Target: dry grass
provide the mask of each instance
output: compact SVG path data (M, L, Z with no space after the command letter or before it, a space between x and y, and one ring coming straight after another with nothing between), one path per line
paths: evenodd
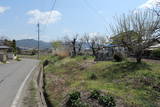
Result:
M76 90L83 91L89 91L93 89L97 89L113 95L116 97L117 105L119 106L123 106L132 107L130 106L139 107L156 107L160 106L159 104L160 98L160 92L156 90L160 89L156 86L160 83L160 66L157 64L149 62L140 64L138 64L134 62L126 62L128 61L120 62L111 62L113 61L105 62L94 62L92 58L87 58L87 59L82 56L80 58L79 56L74 58L70 58L68 57L57 61L57 57L52 57L53 59L52 60L56 59L56 62L54 64L50 64L45 68L46 80L45 78L46 83L46 87L45 88L47 92L48 96L48 98L52 104L53 105L58 107L67 95L69 93ZM93 73L97 76L96 80L89 79Z
M69 56L69 52L67 51L57 51L53 53L53 55L58 56L62 58L64 58Z

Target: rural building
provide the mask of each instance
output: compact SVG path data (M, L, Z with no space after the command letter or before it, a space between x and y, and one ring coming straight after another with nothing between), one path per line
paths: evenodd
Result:
M7 46L1 45L0 48L0 62L4 62L7 61L8 57L7 50L8 52L9 47Z
M5 61L14 59L14 55L13 50L12 48L5 45L3 44L5 44L4 41L5 40L0 40L0 62L7 62Z
M104 44L99 52L97 58L96 56L96 60L100 61L113 60L113 57L115 53L121 53L123 55L127 55L127 50L123 47L118 45L110 44Z
M160 44L157 44L152 46L151 45L150 50L160 49Z

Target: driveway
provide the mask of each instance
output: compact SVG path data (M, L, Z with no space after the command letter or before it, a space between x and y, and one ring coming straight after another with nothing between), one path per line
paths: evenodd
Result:
M32 69L36 66L37 66L37 65L39 61L31 59L21 59L23 60L18 62L16 61L12 61L11 63L7 64L0 64L0 107L10 107L18 91L18 90L25 79L26 77Z

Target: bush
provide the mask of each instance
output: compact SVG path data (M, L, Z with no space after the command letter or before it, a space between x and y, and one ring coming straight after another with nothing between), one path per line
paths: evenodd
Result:
M85 55L83 56L83 60L85 60L93 58L93 56Z
M17 56L15 60L17 61L21 61L21 59Z
M97 90L93 90L91 93L91 94L90 98L97 99L100 97L100 92Z
M97 79L97 75L94 73L92 73L90 77L91 80L96 80Z
M31 55L36 55L36 53L38 53L34 48L31 52Z
M87 60L87 56L85 56L84 55L83 60Z
M160 58L160 49L155 49L157 50L153 50L151 54L152 57L155 57Z
M47 61L46 59L43 63L43 67L47 66L49 63L48 59Z
M105 107L115 107L116 105L115 101L113 96L109 95L103 95L103 96L99 93L101 92L97 90L93 90L91 93L90 99L91 98L96 99L100 102L99 103Z
M77 92L74 92L70 94L69 95L71 100L76 100L80 99L80 92L76 91Z
M113 56L115 61L120 62L123 60L123 55L120 53L115 53L114 56Z
M81 97L80 96L80 92L74 92L70 94L69 93L69 98L67 102L67 106L70 107L87 107L87 104L83 103L80 99Z
M114 98L110 95L105 95L107 96L100 96L99 99L99 103L105 106L106 107L115 107L116 106Z

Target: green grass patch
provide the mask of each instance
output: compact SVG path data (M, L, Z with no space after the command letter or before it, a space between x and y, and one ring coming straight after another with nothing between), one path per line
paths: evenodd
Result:
M49 98L51 102L54 106L58 106L63 100L67 94L76 90L82 91L83 90L93 90L95 89L104 91L104 92L112 94L116 99L117 100L117 104L125 106L134 106L155 107L160 106L159 104L160 100L160 92L154 89L153 87L157 86L157 88L159 83L160 85L160 65L159 67L160 61L159 63L145 62L138 64L135 62L128 61L116 62L111 61L101 62L94 62L93 57L80 56L72 58L68 57L63 59L60 59L56 56L50 56L46 59L54 63L51 63L47 66L45 68L46 82L46 86L45 88L49 96ZM91 79L92 76L97 79ZM119 102L120 99L120 104Z
M37 107L38 106L38 102L36 96L37 98L36 91L35 84L33 80L30 82L30 83L26 93L26 95L23 100L23 106L26 107Z

